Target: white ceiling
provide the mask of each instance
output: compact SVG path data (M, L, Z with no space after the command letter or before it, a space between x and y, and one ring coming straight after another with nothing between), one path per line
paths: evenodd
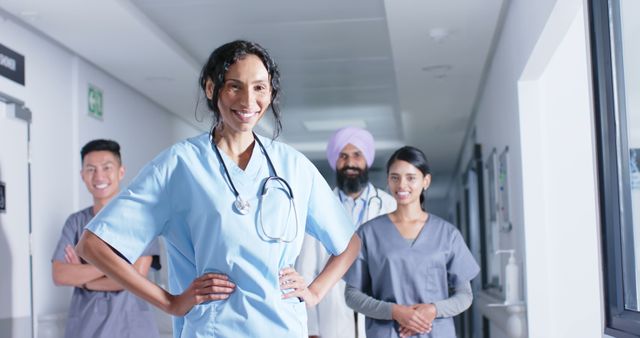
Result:
M331 130L309 130L308 125L337 128L342 123L360 123L375 135L378 151L375 166L380 168L393 150L406 143L422 148L429 158L437 179L429 195L434 198L445 193L466 133L479 91L504 0L335 0L313 1L287 0L254 1L210 0L55 0L0 0L0 8L77 53L203 131L209 125L195 121L194 114L198 97L197 78L202 64L213 49L223 43L239 38L257 41L268 49L279 64L282 76L284 128L281 138L320 163ZM267 135L270 128L268 120L261 127Z

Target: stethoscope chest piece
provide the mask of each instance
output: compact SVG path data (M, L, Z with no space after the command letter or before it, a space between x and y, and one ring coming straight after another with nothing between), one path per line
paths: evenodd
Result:
M263 239L280 243L290 243L297 239L299 227L297 213L292 189L284 178L279 177L273 164L264 146L258 137L254 134L255 141L262 150L267 160L269 167L273 171L273 175L266 178L263 183L257 205L257 210L260 227L262 231ZM289 200L289 212L293 212L293 216L295 220L295 231L292 238L285 237L287 226L285 226L280 236L273 236L268 234L264 224L262 203L267 194L270 190L269 183L274 184L280 184L280 186L272 187L274 191L283 190ZM210 139L213 148L223 168L226 177L236 198L233 204L235 211L241 215L245 215L249 214L251 207L249 201L243 200L235 186L220 152L212 137Z
M249 202L244 200L239 196L237 196L236 201L235 199L234 205L236 209L240 214L245 215L249 213L250 209L250 204Z

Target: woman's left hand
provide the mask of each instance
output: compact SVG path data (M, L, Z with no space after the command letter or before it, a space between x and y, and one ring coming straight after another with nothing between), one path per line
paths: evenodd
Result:
M285 299L295 297L297 297L306 303L307 307L315 306L319 301L319 297L309 290L303 277L292 267L284 267L279 274L279 282L281 290L293 290L283 294L281 298Z
M417 304L412 307L415 309L423 315L429 322L434 322L432 321L436 318L437 312L437 310L434 304L430 303L428 304L420 303L422 304Z
M429 323L428 325L428 329L425 333L430 333L432 329L432 325L435 318L437 314L437 310L434 304L428 303L430 304L416 304L411 307L422 314L423 318L427 319ZM400 326L400 337L409 337L414 335L421 334L420 332L416 332L411 330L406 327Z
M432 329L431 323L430 322L428 329L424 332L419 332L415 331L403 326L400 326L399 331L399 335L401 338L405 338L418 335L430 333Z

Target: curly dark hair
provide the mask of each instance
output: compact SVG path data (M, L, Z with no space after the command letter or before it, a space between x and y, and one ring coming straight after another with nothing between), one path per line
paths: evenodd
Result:
M213 83L213 94L211 99L207 99L207 105L214 114L214 123L210 132L213 137L213 129L220 119L220 112L217 104L219 97L219 93L224 83L226 73L231 65L249 55L255 55L261 59L269 75L271 88L271 102L270 106L275 118L275 125L273 134L273 138L277 137L282 129L281 116L279 103L280 93L280 74L277 65L265 48L254 42L241 40L237 40L225 44L219 47L212 52L202 69L199 79L200 87L204 91L206 96L206 83L210 78Z

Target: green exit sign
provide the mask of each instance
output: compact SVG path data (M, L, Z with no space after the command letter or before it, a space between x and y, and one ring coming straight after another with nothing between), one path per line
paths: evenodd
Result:
M103 118L103 95L102 91L93 85L89 85L88 92L88 111L89 115L95 118L102 120Z

